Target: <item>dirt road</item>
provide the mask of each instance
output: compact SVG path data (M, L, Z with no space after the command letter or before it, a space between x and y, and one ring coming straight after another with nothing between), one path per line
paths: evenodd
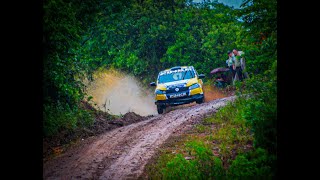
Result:
M179 109L163 114L155 116L143 121L109 131L99 136L90 138L83 141L77 146L70 149L64 154L45 163L43 167L43 178L46 179L130 179L137 179L142 172L147 162L156 151L159 146L173 133L177 133L193 125L193 123L214 112L219 108L225 105L227 101L233 100L235 96L219 99L201 104Z

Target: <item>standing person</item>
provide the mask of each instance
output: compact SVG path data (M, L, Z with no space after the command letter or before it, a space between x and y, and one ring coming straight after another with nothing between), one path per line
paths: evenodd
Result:
M234 55L233 54L234 65L234 69L239 77L239 80L242 81L243 79L243 75L241 66L241 62L243 62L243 60L242 56L243 52L241 51L236 50L238 49L233 49L233 51L232 51Z
M246 70L246 63L244 55L244 52L242 51L238 51L238 54L241 56L240 61L242 75L243 79L245 79L249 78L248 72Z
M234 79L235 73L234 68L233 70L233 65L234 63L232 55L232 51L228 51L227 53L229 58L226 60L227 67L229 68L229 71L232 75L232 81Z

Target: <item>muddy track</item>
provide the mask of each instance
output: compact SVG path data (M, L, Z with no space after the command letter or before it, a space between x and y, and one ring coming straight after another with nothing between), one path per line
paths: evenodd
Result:
M180 109L175 110L164 114L155 116L143 121L109 131L97 137L87 139L77 146L68 150L66 153L45 163L43 167L43 178L46 179L130 179L137 179L142 172L147 162L156 151L159 146L173 133L180 131L184 128L193 124L193 123L214 112L219 108L225 105L227 101L234 100L235 96L232 96Z

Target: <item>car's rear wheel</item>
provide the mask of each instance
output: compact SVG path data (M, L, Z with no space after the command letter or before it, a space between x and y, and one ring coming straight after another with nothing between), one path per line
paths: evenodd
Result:
M162 114L164 111L165 107L160 105L157 105L157 108L158 114Z

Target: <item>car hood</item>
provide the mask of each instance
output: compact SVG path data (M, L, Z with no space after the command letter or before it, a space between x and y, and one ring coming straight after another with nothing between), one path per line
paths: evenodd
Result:
M166 90L170 87L188 87L198 82L196 77L191 79L187 79L178 81L170 82L159 84L158 84L156 89L162 90Z

